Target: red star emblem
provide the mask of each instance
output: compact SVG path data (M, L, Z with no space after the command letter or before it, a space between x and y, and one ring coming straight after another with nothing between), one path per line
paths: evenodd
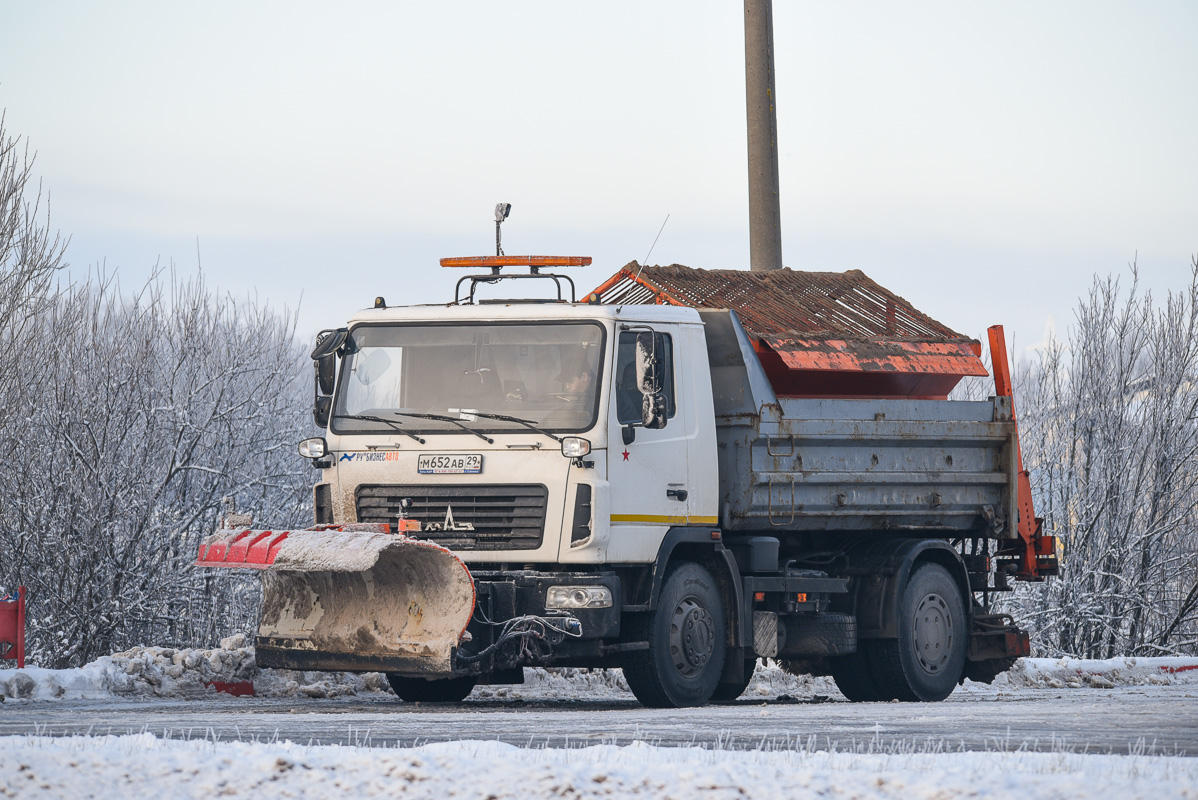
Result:
M626 448L622 453L623 459L623 460L628 462L630 454L629 452Z

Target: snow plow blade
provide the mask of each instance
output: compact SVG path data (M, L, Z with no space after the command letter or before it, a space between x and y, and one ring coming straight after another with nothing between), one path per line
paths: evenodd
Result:
M196 566L257 569L262 571L263 608L257 641L257 661L260 666L305 670L382 671L407 675L452 676L455 652L472 617L476 600L473 579L465 564L450 551L435 544L388 532L385 525L322 526L302 531L220 531L203 541Z

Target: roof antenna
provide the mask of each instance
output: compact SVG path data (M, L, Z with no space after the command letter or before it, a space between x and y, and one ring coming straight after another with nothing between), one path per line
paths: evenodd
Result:
M501 202L496 204L495 208L496 252L496 256L500 256L504 255L501 245L501 223L509 216L511 209L511 204Z
M670 213L667 213L666 217L654 240L641 265L636 277L639 278L640 273L646 264L664 228L670 217Z

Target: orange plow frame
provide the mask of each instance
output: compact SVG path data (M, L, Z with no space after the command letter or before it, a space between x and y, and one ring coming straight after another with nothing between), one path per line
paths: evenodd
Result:
M1014 405L1012 382L1003 326L995 325L988 328L996 395L1011 398L1012 421L1016 423L1015 445L1018 462L1017 471L1018 511L1017 538L1005 542L996 555L1001 559L1016 564L1014 579L1024 581L1041 581L1047 576L1057 575L1059 571L1057 556L1057 538L1042 534L1043 519L1035 516L1029 472L1024 468Z

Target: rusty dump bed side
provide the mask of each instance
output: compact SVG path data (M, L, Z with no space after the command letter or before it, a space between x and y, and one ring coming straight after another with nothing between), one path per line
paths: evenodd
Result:
M720 419L717 429L721 500L721 524L728 530L861 531L938 531L1005 538L1014 535L1017 491L1016 440L1007 397L988 401L874 400L785 399L758 414Z
M729 531L938 531L1007 538L1015 536L1018 465L1018 446L1009 397L977 402L885 398L857 399L778 397L735 311L702 309L716 412L722 526Z
M943 399L963 377L988 374L980 360L981 344L956 332L913 307L907 300L880 286L859 270L836 272L701 270L680 265L643 267L633 262L595 290L603 302L617 304L666 304L735 312L776 394L786 397L894 397Z

